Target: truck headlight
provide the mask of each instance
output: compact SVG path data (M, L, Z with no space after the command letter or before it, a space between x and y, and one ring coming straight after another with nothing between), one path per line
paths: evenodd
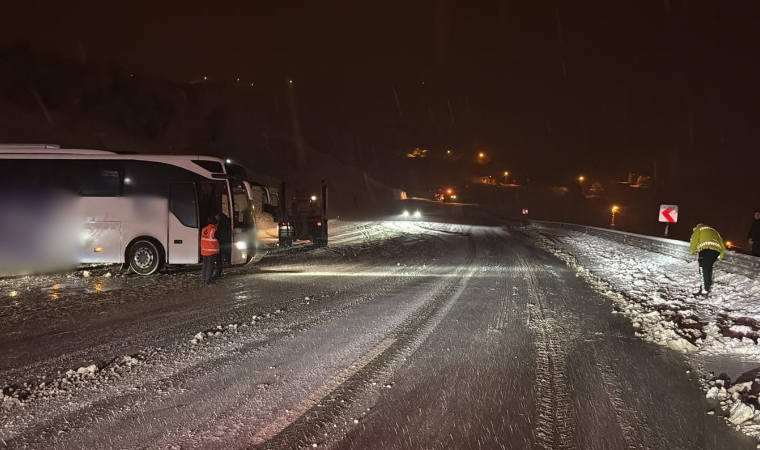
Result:
M235 245L238 250L244 251L248 249L248 245L247 242L243 241L237 241Z
M402 216L405 217L409 217L409 215L410 215L408 210L404 210L402 213Z

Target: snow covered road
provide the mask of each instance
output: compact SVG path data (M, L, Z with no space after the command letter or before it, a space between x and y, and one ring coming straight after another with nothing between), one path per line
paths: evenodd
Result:
M638 339L628 318L613 313L612 302L580 278L563 261L536 247L528 237L499 225L477 226L392 221L331 224L331 246L327 249L274 251L257 265L230 270L220 284L203 286L196 271L177 271L150 278L107 276L104 268L90 275L30 277L0 281L0 353L0 383L5 387L0 416L0 448L57 449L135 448L166 449L423 448L492 449L752 449L757 442L729 428L722 419L708 415L705 397L681 353Z

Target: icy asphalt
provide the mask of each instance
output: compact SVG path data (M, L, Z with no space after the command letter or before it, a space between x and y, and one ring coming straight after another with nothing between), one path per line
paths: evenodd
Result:
M330 248L274 250L257 265L229 270L221 283L203 287L197 270L178 270L150 278L106 276L110 268L95 268L86 279L82 273L0 280L0 385L5 387L0 408L0 448L55 449L296 449L752 449L757 442L729 428L723 419L708 415L704 396L681 353L637 339L629 320L613 312L610 300L590 287L564 263L509 226L484 217L474 208L460 208L457 224L393 221L335 222Z

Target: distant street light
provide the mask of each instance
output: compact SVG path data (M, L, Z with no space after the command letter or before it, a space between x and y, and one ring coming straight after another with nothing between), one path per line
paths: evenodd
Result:
M291 84L293 84L293 80L291 78L289 81L289 84L293 85Z
M611 220L611 228L615 229L615 219L620 210L619 206L615 205L616 206L612 206L611 211L612 215Z
M583 183L585 181L585 177L581 175L578 179L580 183Z
M447 155L451 155L451 150L447 150Z
M508 178L509 172L507 171L504 172L505 184L508 184Z
M203 77L204 80L208 80L208 77L206 76Z

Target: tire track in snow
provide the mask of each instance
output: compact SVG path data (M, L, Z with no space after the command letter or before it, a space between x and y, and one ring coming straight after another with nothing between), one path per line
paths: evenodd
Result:
M623 387L619 381L617 373L609 361L602 360L598 360L597 366L602 378L602 386L607 393L617 421L620 427L627 449L632 450L649 450L651 447L640 443L647 442L656 442L656 438L645 432L650 429L645 419L639 420L632 410L623 400L624 392ZM646 436L636 436L637 432L643 432Z
M320 402L320 400L362 370L371 362L377 358L396 342L396 338L386 338L378 344L371 350L348 367L347 367L322 386L311 393L305 398L293 409L287 410L286 414L277 418L258 431L252 438L252 444L257 445L271 439Z
M539 285L534 271L526 271L529 289L528 318L528 325L535 333L536 366L535 367L537 420L535 434L538 447L543 450L568 450L575 449L575 431L577 427L570 400L570 395L567 385L566 365L567 361L567 337L560 331L554 318L549 317L545 308L546 300ZM527 264L522 259L521 264Z
M455 277L443 279L430 293L430 299L387 335L385 339L351 366L361 366L357 370L347 369L307 397L302 405L310 404L310 408L300 409L298 415L290 416L283 428L280 423L268 433L255 439L249 449L289 449L303 445L304 441L331 441L330 437L319 424L336 423L344 414L342 403L330 408L315 408L315 405L331 405L331 399L340 398L349 403L358 402L361 397L373 396L367 393L367 380L379 374L387 375L393 372L395 366L414 352L431 334L462 295L469 281L479 268L473 265L477 256L475 243L470 235L468 252L463 263L455 269ZM333 432L339 435L346 432L341 428Z

